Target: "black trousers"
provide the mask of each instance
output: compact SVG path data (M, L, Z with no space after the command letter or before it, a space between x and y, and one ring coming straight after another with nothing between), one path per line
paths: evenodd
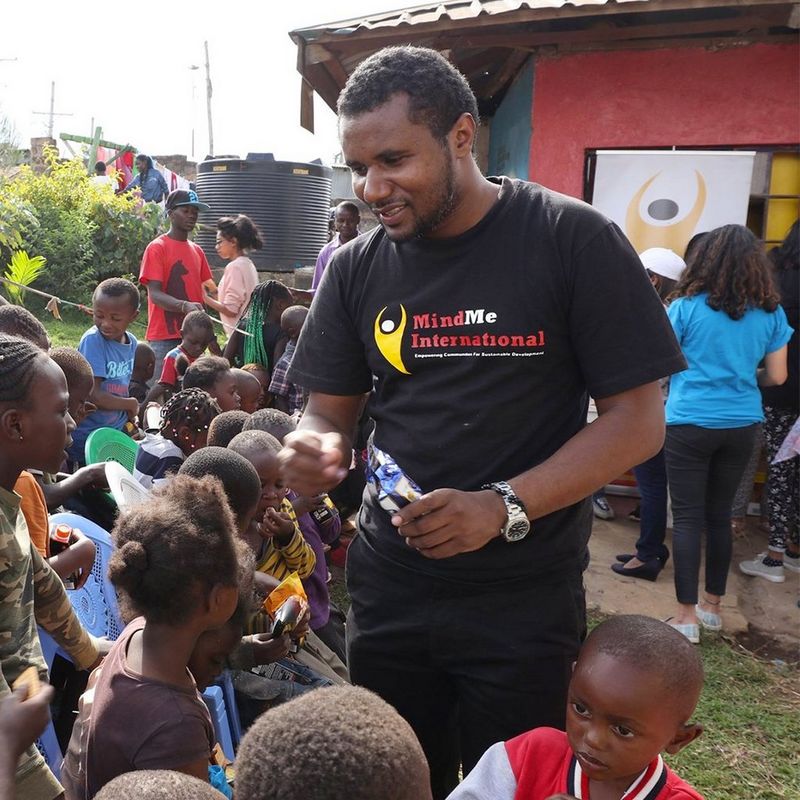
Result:
M466 775L489 746L537 726L564 727L567 689L572 666L585 633L585 602L581 570L529 581L463 584L439 580L401 567L378 556L360 535L349 546L347 580L352 602L347 627L349 666L352 681L376 692L397 709L417 733L429 763L434 800L446 797L457 783L460 762Z
M705 588L708 593L721 596L725 594L727 578L732 552L731 517L734 497L751 454L758 429L758 423L740 428L710 429L692 425L671 425L667 427L665 451L673 518L673 551L676 596L680 604L695 604L698 600L698 585L703 532L706 538Z

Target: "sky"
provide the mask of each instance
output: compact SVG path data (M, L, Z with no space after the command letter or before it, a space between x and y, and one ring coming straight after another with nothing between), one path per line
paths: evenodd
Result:
M93 124L102 126L104 138L150 154L183 154L192 157L192 133L194 129L194 160L201 160L209 153L203 41L208 40L213 90L212 111L215 153L245 156L249 152L273 152L278 160L308 161L318 158L330 164L339 151L334 113L316 96L314 136L299 125L300 76L296 69L297 49L287 34L290 30L404 7L402 0L344 0L337 4L315 0L239 0L209 5L138 0L127 15L119 13L126 5L46 0L29 5L11 0L4 5L0 39L0 113L13 123L20 146L27 146L31 136L45 136L47 128L49 111L51 82L55 81L55 111L71 114L54 118L55 138L62 132L90 136Z

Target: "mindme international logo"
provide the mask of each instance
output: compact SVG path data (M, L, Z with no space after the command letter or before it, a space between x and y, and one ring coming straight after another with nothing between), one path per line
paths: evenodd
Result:
M695 168L696 186L696 193L694 202L690 210L680 219L674 222L681 214L681 208L674 198L667 196L658 196L647 204L647 218L643 217L641 205L646 193L662 173L658 172L646 181L636 192L629 203L626 214L625 231L638 253L653 247L664 247L679 253L683 252L686 244L691 237L706 206L707 196L706 182L702 174Z
M407 314L404 306L400 303L400 319L398 323L390 318L383 318L388 306L384 307L376 317L374 325L374 338L379 351L389 364L402 373L407 375L411 374L404 365L401 352L404 332L407 324Z
M413 314L410 318L404 305L399 304L399 319L388 313L389 306L383 307L376 317L374 325L374 336L376 345L383 358L399 372L406 375L412 374L403 359L402 350L404 342L413 360L425 359L525 357L542 356L545 351L545 330L529 330L525 332L508 332L497 329L498 313L484 308L463 309L447 314L433 311Z

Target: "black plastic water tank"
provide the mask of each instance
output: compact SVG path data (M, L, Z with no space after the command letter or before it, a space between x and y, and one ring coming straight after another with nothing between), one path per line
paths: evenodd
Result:
M196 241L203 249L211 265L218 267L225 265L215 252L216 222L220 217L246 214L257 224L265 240L264 248L249 254L257 268L266 271L290 271L299 267L314 265L318 254L327 241L332 175L330 168L317 164L265 160L261 158L243 159L221 158L199 163L196 184L198 196L212 208L200 213Z

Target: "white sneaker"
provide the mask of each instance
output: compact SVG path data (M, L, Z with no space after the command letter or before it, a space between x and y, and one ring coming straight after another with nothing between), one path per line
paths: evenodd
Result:
M603 520L612 520L615 518L615 514L608 501L603 495L598 497L593 497L592 500L593 513L596 518Z
M752 560L740 562L739 567L742 572L747 575L761 577L771 582L777 583L781 583L785 581L784 569L783 566L769 566L763 563L766 553L760 553Z
M796 573L800 573L800 556L796 557L791 557L788 553L784 553L784 559L783 564L785 569Z

